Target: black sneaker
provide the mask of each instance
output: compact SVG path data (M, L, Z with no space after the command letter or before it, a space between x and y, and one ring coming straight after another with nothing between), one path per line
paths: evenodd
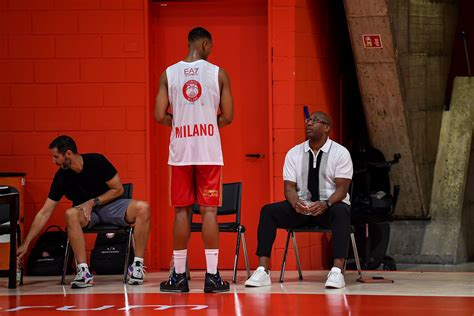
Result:
M207 293L211 293L226 292L230 290L229 282L223 280L220 276L218 270L216 274L214 274L206 273L205 277L205 281L204 292Z
M160 291L165 292L189 292L189 288L188 283L186 272L178 274L174 269L172 273L171 273L168 281L161 282L160 287Z

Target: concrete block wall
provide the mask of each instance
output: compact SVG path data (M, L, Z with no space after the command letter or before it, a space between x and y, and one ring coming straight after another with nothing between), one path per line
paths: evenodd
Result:
M402 89L405 99L405 106L413 148L413 152L422 190L423 205L429 206L431 197L431 188L433 181L433 174L438 144L442 113L446 105L446 89L448 85L448 80L458 7L456 1L441 1L406 0L402 1L389 1L390 13L393 23L399 62Z

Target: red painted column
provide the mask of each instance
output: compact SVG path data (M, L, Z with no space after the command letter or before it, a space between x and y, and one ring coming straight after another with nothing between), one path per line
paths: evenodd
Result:
M338 82L337 61L334 52L334 40L331 36L329 11L326 1L294 0L273 0L271 4L272 23L271 27L273 60L272 70L273 92L274 180L274 201L284 200L282 171L286 152L295 145L305 140L304 127L303 105L308 105L311 111L324 111L336 118L331 137L338 140ZM321 269L328 266L331 257L328 237L321 234L301 234L297 235L299 250L303 269ZM286 237L286 231L280 231L275 244L272 260L273 269L280 269ZM297 268L292 249L287 256L287 269L293 269Z

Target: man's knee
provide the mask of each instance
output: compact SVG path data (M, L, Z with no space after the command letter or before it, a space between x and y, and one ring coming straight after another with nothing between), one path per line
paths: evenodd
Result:
M273 204L265 204L261 209L260 216L260 220L264 220L269 218L271 217L274 210Z
M191 213L191 207L176 207L175 210L175 220L181 220L188 221L190 217Z
M135 207L136 209L137 219L141 219L143 221L148 221L150 217L150 208L148 202L144 201L137 201Z
M200 206L199 209L201 215L204 216L216 216L217 214L217 207Z
M80 210L76 208L70 208L66 210L65 214L65 218L66 224L70 225L74 223L79 222L79 212Z

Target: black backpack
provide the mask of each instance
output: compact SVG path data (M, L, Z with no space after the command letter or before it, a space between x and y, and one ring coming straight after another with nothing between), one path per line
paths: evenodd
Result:
M128 233L98 233L96 239L95 244L90 257L90 262L91 270L98 274L106 275L117 274L123 274L128 241ZM134 256L134 251L131 245L129 260L129 264L132 263Z
M392 165L397 164L401 156L398 154L394 154L394 160L387 161L381 151L371 146L366 146L352 152L352 157L354 165L353 188L351 199L351 212L352 222L356 224L359 223L389 221L393 212L398 199L399 190L399 186L395 186L392 193L389 175Z
M58 226L54 225L48 227L45 232L41 234L31 251L30 255L27 262L27 274L34 276L46 276L61 275L62 273L67 241L67 233ZM53 231L49 231L52 229L56 229Z

